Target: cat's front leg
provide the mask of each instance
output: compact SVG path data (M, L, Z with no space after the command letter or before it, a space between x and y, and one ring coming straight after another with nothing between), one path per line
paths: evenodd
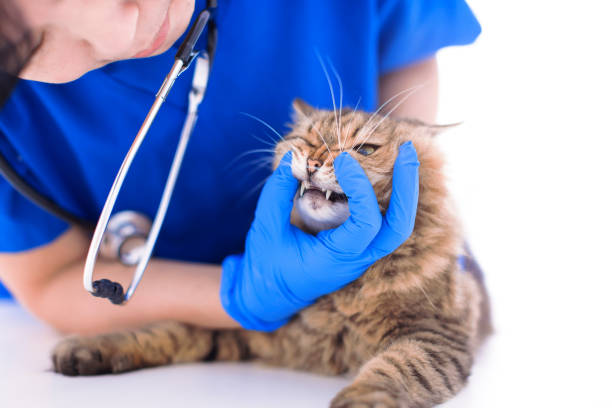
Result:
M163 322L150 325L141 329L119 331L114 333L90 337L71 337L60 342L55 348L52 354L52 359L54 371L66 375L92 375L124 372L149 367L184 362L202 361L213 349L213 331L177 322Z
M396 326L389 329L392 339L381 343L381 351L363 366L352 384L341 391L331 403L332 408L377 407L425 408L439 404L456 394L464 385L469 375L473 359L471 347L471 335L459 325L451 325L439 322L433 318L418 325Z

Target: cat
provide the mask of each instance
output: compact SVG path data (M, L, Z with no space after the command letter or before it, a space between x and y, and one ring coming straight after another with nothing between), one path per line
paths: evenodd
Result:
M275 167L288 149L293 151L292 172L300 182L292 213L292 223L310 233L338 226L349 216L348 203L333 174L333 159L341 150L348 151L361 165L373 185L382 213L387 208L391 193L393 164L401 143L412 141L419 158L419 199L414 229L410 238L394 252L376 262L357 280L334 293L324 296L292 318L286 325L271 333L242 330L212 330L178 322L159 322L143 328L92 337L66 338L55 347L52 358L55 371L67 375L87 375L124 372L141 368L183 362L222 360L255 360L270 364L330 375L349 373L355 376L353 382L338 393L331 403L331 407L430 407L449 399L463 387L470 373L476 349L490 331L489 302L480 271L468 252L464 250L459 224L452 210L443 175L443 159L434 137L445 127L428 125L417 120L391 118L345 108L339 112L316 109L297 99L293 104L294 118L290 131L275 147Z

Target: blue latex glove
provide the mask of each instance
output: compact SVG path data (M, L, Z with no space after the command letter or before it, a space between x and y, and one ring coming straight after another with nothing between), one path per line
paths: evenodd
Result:
M290 224L290 215L298 183L291 173L291 152L287 153L262 190L253 222L247 236L245 254L227 257L222 264L221 300L225 311L245 328L264 331L274 330L286 323L291 315L314 302L318 297L333 292L361 276L365 270L377 260L393 251L410 237L414 226L418 196L418 158L411 142L401 145L393 173L393 190L385 218L381 215L373 188L360 165L347 153L340 154L334 161L336 178L348 199L350 217L337 229L321 231L316 237L308 234Z

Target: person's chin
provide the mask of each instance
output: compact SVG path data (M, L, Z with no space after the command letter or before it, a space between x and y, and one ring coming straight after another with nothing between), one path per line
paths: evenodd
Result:
M163 53L169 49L181 36L187 29L194 11L195 0L172 0L169 10L170 30L166 40L160 48L154 55L158 55Z

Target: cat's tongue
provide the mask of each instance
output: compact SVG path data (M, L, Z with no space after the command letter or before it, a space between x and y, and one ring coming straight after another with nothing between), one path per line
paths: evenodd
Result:
M306 196L315 199L326 199L326 196L321 190L317 189L306 189L304 192L303 196Z
M325 192L317 187L311 186L312 187L300 189L300 197L307 196L312 199L316 199L325 200L333 202L346 202L347 198L345 194L337 193L330 190L326 190Z

